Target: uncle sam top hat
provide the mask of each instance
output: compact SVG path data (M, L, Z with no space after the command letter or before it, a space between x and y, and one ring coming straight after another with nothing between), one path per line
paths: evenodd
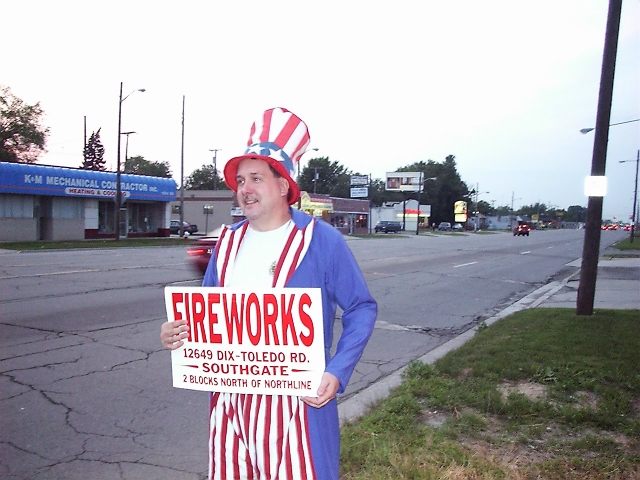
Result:
M264 160L289 182L289 189L287 197L288 204L292 205L299 200L300 192L299 187L293 179L295 175L295 166L311 141L307 126L301 119L291 112L284 108L274 108L265 111L262 115L252 126L246 150L243 155L229 159L224 168L224 179L228 186L236 193L238 188L236 176L238 165L240 161L247 158Z

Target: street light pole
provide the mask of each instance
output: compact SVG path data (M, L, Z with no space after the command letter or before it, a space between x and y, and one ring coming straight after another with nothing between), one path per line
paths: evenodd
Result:
M213 190L216 190L217 184L216 186L217 178L217 151L219 151L222 149L209 149L210 152L214 152L213 159L214 172L214 176L213 183L214 181L214 186Z
M436 177L432 177L425 179L422 178L424 174L421 170L420 175L420 185L418 193L417 219L416 224L416 235L419 235L419 223L420 209L421 197L421 193L424 188L424 183L428 180L435 180L438 178Z
M122 103L133 93L137 91L144 92L145 88L136 89L123 98L122 96L123 82L121 82L120 85L118 119L118 130L117 153L116 189L115 204L115 214L114 237L114 241L119 241L120 235L120 208L122 203L121 200L121 160L120 156L121 144L121 137Z
M640 163L640 150L638 150L637 155L637 159L635 160L636 164L635 180L634 189L634 197L631 221L630 243L633 243L635 226L636 220L636 207L637 199L638 177L638 167ZM625 163L634 160L622 160L624 161L619 161L619 163Z

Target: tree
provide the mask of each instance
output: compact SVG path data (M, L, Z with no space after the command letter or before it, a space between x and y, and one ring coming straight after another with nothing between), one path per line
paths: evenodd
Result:
M587 210L586 208L578 205L575 205L568 207L567 211L563 218L564 221L571 222L586 222Z
M549 213L548 207L544 204L538 202L532 205L524 205L519 209L518 213L521 215L531 216L534 215L545 215Z
M300 189L311 193L328 194L335 197L350 198L350 177L351 172L337 161L331 162L328 157L311 158L306 167L302 170L298 184Z
M432 160L422 161L397 169L396 171L423 172L425 179L436 177L431 181L425 181L423 192L421 196L421 204L431 204L431 213L430 222L435 223L446 221L453 223L454 218L454 203L461 200L471 204L470 192L467 186L461 179L456 167L455 156L450 154L441 164Z
M131 157L125 160L124 169L124 173L130 174L145 175L159 177L170 178L173 176L168 162L158 162L145 160L143 156L134 156L136 157Z
M81 168L88 170L99 171L106 171L106 162L104 158L105 149L100 140L100 128L97 131L92 133L87 144L84 149L84 160Z
M185 179L185 190L229 190L229 188L214 169L213 165L204 164L201 168L196 170Z
M494 209L493 211L493 215L500 216L508 216L512 213L511 210L511 206L509 205L502 205L504 206L499 206Z
M0 87L0 161L6 162L35 163L38 157L45 149L46 142L50 129L41 125L41 117L43 112L39 104L27 105L20 99L14 96L8 87Z
M491 204L486 201L482 200L479 200L477 204L477 211L481 214L486 216L491 215L493 214L493 210L494 210L491 205Z

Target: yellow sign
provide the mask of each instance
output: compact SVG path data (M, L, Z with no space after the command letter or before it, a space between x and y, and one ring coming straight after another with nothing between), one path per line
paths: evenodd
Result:
M467 222L467 203L463 201L458 201L454 203L454 220L457 222Z
M454 203L454 213L457 214L467 214L467 203L463 201L458 201Z
M308 192L304 191L300 193L301 195L300 209L312 215L317 217L321 217L324 212L329 213L333 213L333 204L330 199L326 199L321 197L314 197L310 196Z

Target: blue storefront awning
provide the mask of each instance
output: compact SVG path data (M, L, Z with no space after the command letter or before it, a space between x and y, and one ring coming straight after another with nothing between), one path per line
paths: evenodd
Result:
M0 193L11 193L29 195L40 195L110 199L115 199L117 187L117 174L113 172L103 172L69 168L16 163L0 162ZM176 199L177 184L173 179L129 174L120 174L122 196L127 200L172 201Z

